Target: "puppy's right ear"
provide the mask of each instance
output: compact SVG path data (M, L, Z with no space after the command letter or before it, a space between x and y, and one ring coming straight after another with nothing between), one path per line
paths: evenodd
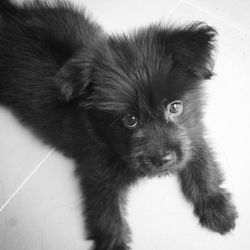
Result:
M87 93L86 92L87 87L90 85L91 79L91 61L86 58L83 57L79 58L74 58L70 59L61 67L57 73L54 78L56 85L59 89L63 97L66 101L70 101L80 96L82 96Z
M171 55L171 59L184 67L187 72L198 78L203 79L209 79L213 74L213 69L214 65L213 56L215 48L215 42L217 33L215 29L202 22L196 22L183 27L163 28L159 28L156 34L157 40L163 44L166 49L166 56Z

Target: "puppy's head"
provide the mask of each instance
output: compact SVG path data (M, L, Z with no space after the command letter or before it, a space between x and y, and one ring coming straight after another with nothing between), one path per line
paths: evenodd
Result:
M83 112L88 112L89 117L96 132L109 149L126 162L138 173L142 175L158 175L164 173L179 171L192 156L193 145L199 143L199 139L202 135L201 114L201 100L202 80L210 78L213 64L211 57L215 33L214 29L201 23L197 23L183 28L168 28L160 26L152 26L128 36L116 37L110 37L104 41L99 43L90 50L82 51L78 57L67 63L58 75L62 91L65 95L67 100L78 98Z

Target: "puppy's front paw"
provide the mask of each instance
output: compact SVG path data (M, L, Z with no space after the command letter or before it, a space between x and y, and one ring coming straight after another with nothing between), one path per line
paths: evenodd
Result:
M235 207L231 202L230 199L230 195L226 193L220 193L213 196L209 197L201 201L195 208L195 213L199 216L201 225L206 227L221 234L224 234L228 232L233 229L234 229L235 225L235 221L237 217L237 213Z

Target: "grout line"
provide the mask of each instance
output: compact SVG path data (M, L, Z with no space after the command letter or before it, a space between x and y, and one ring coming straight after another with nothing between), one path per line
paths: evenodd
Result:
M191 6L192 7L200 11L205 13L210 16L220 21L228 26L230 26L245 34L249 36L250 33L248 32L244 29L242 29L233 23L215 14L214 14L195 4L191 3L187 0L184 0L181 2Z
M179 0L176 5L170 12L168 15L170 18L174 13L179 7L183 2L183 0Z
M1 207L0 210L1 213L4 209L16 195L23 187L35 173L43 164L55 150L55 148L52 148L47 154L38 164L27 177L20 185L15 191L7 200Z
M165 23L167 22L168 24L168 21L172 16L175 12L180 6L183 2L183 0L178 0L178 1L174 7L173 7L169 13L167 13L163 16L162 17L160 20L160 25L161 23ZM172 22L171 23L172 25Z

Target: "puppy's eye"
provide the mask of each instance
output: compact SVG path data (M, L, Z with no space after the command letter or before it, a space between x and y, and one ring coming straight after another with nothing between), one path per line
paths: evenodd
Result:
M122 119L122 120L125 127L131 129L135 128L137 126L138 122L138 121L137 117L131 114L130 114L126 116Z
M183 103L180 101L175 101L171 103L168 106L168 110L170 114L174 116L178 116L182 114L183 110Z

